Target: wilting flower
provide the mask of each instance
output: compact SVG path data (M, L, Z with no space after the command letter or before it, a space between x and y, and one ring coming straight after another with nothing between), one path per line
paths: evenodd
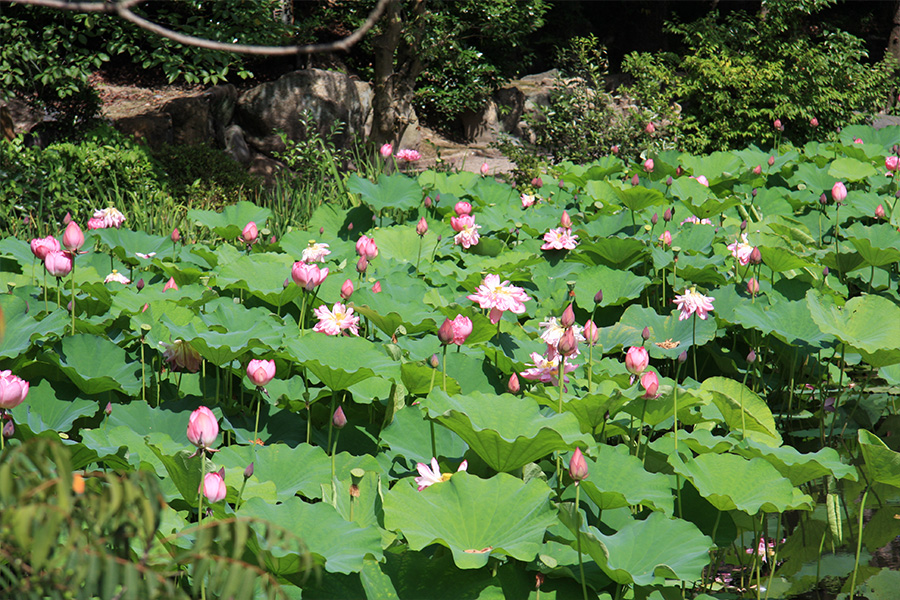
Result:
M842 202L846 199L847 195L847 191L846 187L842 182L838 181L834 185L832 189L831 194L833 200L838 203Z
M380 152L381 157L386 158L390 157L393 153L393 148L390 143L386 143L381 146L379 153Z
M451 218L451 224L454 230L458 232L454 237L454 244L459 245L466 249L478 244L480 237L478 230L481 226L475 224L474 219L471 215L463 215L463 216Z
M71 253L57 250L48 252L44 259L44 265L50 275L59 278L66 276L72 271L73 265L73 257Z
M191 413L187 430L187 436L190 442L199 448L208 448L215 440L219 432L219 426L216 418L210 409L204 406L201 406Z
M227 490L222 472L214 472L205 474L203 483L198 491L201 491L211 504L224 499L227 494Z
M84 236L82 231L76 222L72 221L67 226L63 238L63 246L68 250L73 252L76 251L82 247L84 243Z
M52 236L48 236L45 238L36 238L31 240L30 245L32 252L36 258L43 260L50 251L60 251L61 249L59 242Z
M307 263L320 262L324 262L325 259L331 252L327 243L318 243L313 240L309 240L307 248L304 249L301 256L301 261Z
M186 341L180 339L171 344L160 342L165 348L163 356L172 371L187 371L195 374L200 369L201 358L199 352L195 349Z
M7 410L14 408L20 404L26 397L30 386L29 382L23 380L17 376L13 375L10 370L0 371L0 409Z
M164 286L163 290L164 292L169 290L170 289L174 289L176 292L179 289L174 279L174 277L170 277L170 278Z
M523 193L520 198L523 208L527 208L531 206L535 203L536 199L534 194L527 193Z
M365 235L361 235L355 246L358 255L367 259L370 260L378 256L378 249L374 239L370 238Z
M587 478L588 476L588 467L585 459L579 447L576 448L570 460L569 469L570 477L577 483Z
M421 156L419 152L415 150L411 149L402 149L397 152L396 157L400 160L410 162L414 162L420 160Z
M419 492L430 486L437 483L441 483L447 481L451 478L452 473L441 473L437 458L432 458L431 463L431 468L424 463L417 463L417 470L420 476L415 479ZM457 472L467 471L467 462L465 459L460 465Z
M93 217L95 219L99 219L102 223L102 228L119 228L126 219L126 217L119 210L114 207L109 207L105 209L100 209L94 212Z
M631 346L626 354L625 365L628 372L634 375L639 375L646 369L649 364L649 355L647 349L641 346L639 347Z
M502 312L508 310L516 314L523 314L526 309L524 302L531 299L522 288L510 285L508 280L501 283L499 275L494 274L488 274L481 285L476 289L476 293L467 296L471 301L479 303L480 308L491 310L491 323L497 323Z
M256 386L264 386L270 382L274 377L276 373L275 364L274 360L266 360L254 359L249 362L246 370L249 378Z
M687 223L698 224L712 225L713 224L711 220L706 218L702 219L694 215L691 215L681 222L681 226Z
M88 219L86 226L88 230L95 230L107 228L102 218L93 217Z
M657 374L653 371L645 371L641 376L640 385L644 388L645 392L643 398L654 398L658 395L659 383Z
M737 258L740 265L745 266L750 262L750 257L754 249L747 241L747 233L741 233L741 241L736 241L726 247L731 251L733 257Z
M525 370L521 373L522 377L526 379L557 385L559 378L559 363L562 357L558 356L551 359L536 353L531 353L532 367ZM577 366L566 361L564 372L569 373L575 370ZM564 382L568 382L568 377L564 376Z
M328 275L329 269L327 268L321 269L315 265L299 261L294 263L291 273L291 277L296 284L308 291L312 291L322 283Z
M571 230L563 227L558 227L549 231L543 235L543 239L545 243L541 246L541 250L573 250L578 244L578 235L571 235Z
M330 311L326 305L321 305L314 310L315 315L320 321L313 327L314 331L326 333L328 335L340 335L344 330L348 330L354 335L358 335L358 329L359 317L353 315L353 309L340 303L335 303Z
M692 287L683 294L673 299L681 313L678 320L685 320L695 313L700 319L705 320L708 312L713 310L712 302L715 298L706 296L698 292Z
M118 270L113 270L110 274L105 277L104 282L106 283L115 282L127 285L130 283L130 280L122 274L117 271Z
M245 225L242 231L241 237L244 242L248 245L253 245L257 241L258 237L258 229L256 224L252 220Z
M672 236L669 230L665 230L659 237L659 239L664 247L671 246L672 242Z

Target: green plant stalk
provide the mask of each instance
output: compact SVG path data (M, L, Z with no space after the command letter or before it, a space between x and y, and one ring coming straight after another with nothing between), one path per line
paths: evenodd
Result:
M424 241L424 237L419 235L420 239L420 243L418 249L417 259L415 268L417 276L419 273L419 265L421 256L422 248Z
M259 418L261 409L261 405L263 401L263 393L261 388L257 385L258 399L255 421L254 434L252 440L254 444L258 438L258 430Z
M584 600L588 600L583 564L583 560L581 548L581 517L579 509L580 503L580 489L579 482L575 482L576 492L575 504L576 528L576 542L579 561L579 571Z
M694 374L694 379L699 382L697 363L697 354L698 350L696 346L696 321L697 317L695 312L692 316L692 342Z
M335 462L336 450L340 434L340 429L338 429L335 435L335 440L333 446L331 446L331 471L332 483L335 479ZM334 491L336 494L336 489Z
M43 284L44 292L45 312L49 312L48 306L48 302L47 295L48 297L47 288L47 271L44 267Z
M75 336L75 315L76 311L75 284L75 255L73 254L72 264L71 279L71 285L72 297L71 301L72 305L72 314L71 335Z
M200 486L198 489L198 529L202 526L203 518L203 500L205 484L205 451L201 449L200 451L201 469L201 475ZM205 577L201 584L201 599L205 600Z
M331 448L331 443L333 432L334 425L332 416L333 416L335 410L336 398L337 394L335 390L332 390L332 394L328 421L329 421L327 448Z
M446 344L442 346L442 391L446 392L446 360L447 346Z
M765 600L768 600L769 595L771 588L777 562L778 542L781 536L781 515L779 515L777 522L775 541L773 554L770 558L770 572L766 588Z
M62 308L61 301L61 288L62 284L60 278L57 277L57 300L58 308L60 309Z
M594 344L592 342L589 346L589 355L587 365L588 392L589 395L592 391L592 356Z
M298 324L301 335L305 334L304 333L304 329L305 319L308 297L308 291L304 289L303 294L303 299L301 309L301 313L300 318Z
M141 346L140 350L141 362L141 393L142 401L146 402L146 388L145 365L144 338L143 335L140 339Z
M867 486L862 498L859 510L858 529L858 536L856 549L854 569L851 577L850 592L850 600L854 600L855 596L857 574L859 567L859 561L861 550L863 523L864 511L868 493L869 487Z

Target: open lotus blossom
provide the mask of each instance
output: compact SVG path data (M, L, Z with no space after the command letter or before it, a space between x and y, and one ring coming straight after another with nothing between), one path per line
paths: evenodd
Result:
M864 142L861 138L857 138L853 140L854 145L855 144L863 144Z
M210 409L204 406L200 406L190 414L187 432L187 436L190 442L199 448L208 448L215 440L219 432L219 426L216 418Z
M578 236L571 234L571 229L559 227L549 231L543 235L543 239L545 243L541 246L541 250L573 250L578 244Z
M659 239L664 247L671 246L672 242L672 236L669 230L665 230L659 237Z
M370 238L365 235L361 235L356 244L356 251L359 256L364 257L369 261L378 256L378 249L374 239Z
M681 313L678 320L686 320L695 313L700 319L705 320L709 311L713 311L713 304L714 298L706 296L698 292L692 287L683 294L673 299Z
M731 251L733 257L737 258L741 266L747 265L750 261L751 254L753 253L754 247L747 242L747 233L741 233L741 241L736 241L726 247Z
M73 265L73 255L69 252L56 250L48 252L44 259L44 265L50 275L59 278L64 277L72 271Z
M454 244L461 246L466 249L478 244L480 237L478 230L481 226L475 224L474 219L471 215L465 215L463 216L451 219L452 225L458 232L454 237ZM460 226L460 230L455 228Z
M415 150L411 149L400 149L396 155L397 159L408 162L414 162L420 160L421 156L419 152Z
M28 393L30 384L17 376L13 375L10 370L4 370L0 372L0 409L7 410L14 408L20 404L24 400Z
M562 357L558 356L551 359L536 353L531 353L532 365L533 366L521 372L522 377L529 380L557 385L559 380L559 363ZM577 365L565 361L564 373L569 373L575 370ZM564 375L564 383L570 380Z
M138 258L143 259L150 259L154 257L158 253L154 252L146 253L135 252L135 256Z
M711 220L706 218L702 219L694 215L691 215L681 222L681 226L687 223L696 224L712 225L713 224Z
M227 489L224 480L224 467L221 472L206 473L203 483L198 491L201 491L210 503L214 503L223 500L227 494Z
M104 209L100 209L94 212L93 219L99 219L102 223L102 228L118 228L125 222L126 218L119 210L114 207L109 207Z
M440 328L438 334L439 338L443 344L455 344L461 346L472 332L473 325L471 320L463 315L458 315L452 320L446 319Z
M130 284L130 280L125 276L114 269L110 274L105 277L104 282L106 283L115 282L127 285Z
M432 458L431 463L431 467L424 463L417 463L417 470L420 476L415 479L418 491L422 491L426 488L434 484L447 481L452 477L453 473L441 473L439 464L436 458ZM456 472L462 472L467 470L467 461L463 460Z
M257 386L261 387L267 385L274 377L276 373L275 364L274 360L268 360L254 359L249 362L246 370L249 379Z
M359 317L353 315L353 309L340 303L335 303L330 311L326 305L321 305L314 310L315 315L320 321L313 327L314 331L325 333L328 335L340 335L345 329L354 335L358 335L358 329Z
M177 372L181 372L185 371L195 373L200 370L201 358L199 352L195 349L186 341L179 339L172 344L160 343L165 348L163 356L172 371Z
M536 202L536 198L534 194L527 193L523 193L520 198L523 208L527 208L531 206Z
M472 207L470 203L465 201L460 201L454 206L454 210L458 216L469 215L472 211Z
M318 243L314 240L309 240L307 248L304 249L301 256L301 261L307 263L320 262L324 262L325 259L331 252L327 243Z
M308 291L312 291L322 283L328 275L329 269L327 268L321 269L315 265L299 261L294 263L291 274L293 281L299 286Z
M45 238L36 238L31 240L30 245L32 252L37 259L44 260L48 253L52 251L60 251L61 247L58 241L53 236L48 236Z
M522 314L527 309L523 303L531 299L522 288L510 285L508 280L501 282L499 276L495 274L488 274L481 285L475 290L477 292L466 297L471 300L478 303L481 309L490 309L491 323L497 323L503 311L510 311L516 314Z

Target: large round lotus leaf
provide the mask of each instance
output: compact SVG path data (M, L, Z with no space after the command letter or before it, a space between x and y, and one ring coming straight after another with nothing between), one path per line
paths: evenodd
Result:
M833 335L843 342L861 351L863 358L873 366L879 367L900 362L900 308L893 302L880 296L859 296L851 299L841 308L829 303L821 293L811 289L806 294L807 305L813 319L823 332Z
M366 288L354 293L350 300L351 305L356 313L367 318L388 336L393 336L400 325L404 326L409 334L431 331L436 332L444 318L423 301L430 288L420 280L411 278L407 275L393 274L387 278L380 280L382 292L376 293Z
M831 189L835 182L835 176L831 175L826 168L819 167L816 163L810 162L807 162L798 164L794 173L788 180L794 186L802 184L809 190L816 192L816 196Z
M283 306L301 295L303 290L290 280L293 261L291 257L285 254L267 254L246 255L220 269L217 274L217 283L226 288L234 288L248 291L255 296L275 306ZM286 280L290 281L288 287L283 286Z
M500 182L493 178L478 178L470 181L468 195L474 199L478 200L480 205L486 206L497 205L504 207L510 207L514 206L518 195L514 189L510 186Z
M778 294L770 293L751 300L743 296L739 296L730 288L720 288L716 293L721 295L717 300L727 301L727 296L734 300L733 314L727 316L724 310L719 313L722 318L728 322L739 324L746 329L757 329L766 335L771 334L788 344L795 346L814 348L824 348L833 342L833 336L822 332L810 315L806 302L786 299ZM733 291L729 296L729 290Z
M743 162L740 157L731 152L714 152L708 155L693 155L685 153L681 154L678 159L681 165L695 177L703 175L714 185L719 180L734 177L744 169ZM688 178L679 178L679 181Z
M668 461L675 472L691 481L701 495L720 511L739 510L754 516L761 510L765 512L780 512L797 509L811 510L813 503L812 499L793 486L768 462L762 458L748 459L732 454L703 454L684 462L678 453L669 454Z
M58 393L48 381L42 381L36 385L31 385L26 400L10 411L17 426L25 424L35 435L48 430L60 433L68 433L77 418L96 414L100 409L96 401L89 400L76 397L69 391Z
M701 392L709 397L723 415L726 425L733 431L742 430L745 434L749 431L759 432L772 439L773 445L780 445L781 438L776 427L772 413L767 404L751 390L743 384L734 380L722 377L712 377L705 380L701 386Z
M545 530L557 519L549 500L551 489L543 482L535 478L524 484L519 479L501 472L487 481L464 472L454 474L448 481L430 486L421 492L417 491L411 479L398 483L384 498L384 522L387 529L400 530L413 550L420 550L436 542L451 548L455 564L461 569L477 569L486 565L491 554L506 555L525 561L532 561L540 549Z
M885 223L866 226L859 222L855 222L850 227L843 230L843 234L853 245L867 264L878 267L900 261L900 238L895 227Z
M35 265L35 276L41 276L42 271L40 261L37 261L31 250L28 242L11 237L0 240L0 256L13 258L22 268L22 272L31 275L31 266Z
M575 288L576 298L581 299L586 308L593 308L593 299L598 290L603 290L603 299L600 306L613 306L627 303L638 297L651 281L645 277L639 276L630 271L613 269L602 265L598 265L580 271L575 279L576 283Z
M604 379L595 384L593 388L593 393L577 396L565 402L564 410L573 414L577 417L583 433L590 433L596 431L606 421L608 412L609 417L614 417L619 411L631 398L623 394L623 390L614 380Z
M33 319L37 306L43 311L43 303L38 304L28 303L18 297L2 293L0 297L0 307L5 318L6 328L5 334L0 340L0 358L14 358L27 352L31 346L32 340L41 339L47 339L64 335L66 327L70 322L65 313L59 310L53 310L41 320Z
M472 184L479 175L469 171L462 171L454 173L446 173L428 170L419 174L418 180L422 188L428 190L430 196L435 197L439 195L442 202L447 202L447 196L456 196L460 197L467 193Z
M136 253L148 255L153 253L162 255L171 256L173 243L169 237L151 235L144 232L118 228L106 228L95 230L90 233L110 248L113 254L124 263L134 267L140 264L140 260Z
M111 390L117 390L133 395L140 392L140 364L128 360L125 350L106 339L88 334L79 334L63 338L54 348L53 352L46 352L41 356L44 361L58 365L61 371L86 394L95 394Z
M734 448L736 452L748 458L761 457L769 462L795 486L799 486L807 482L829 474L838 479L849 479L857 482L857 470L853 467L842 462L837 451L832 448L823 448L814 453L802 453L790 446L773 447L752 439L747 438Z
M831 164L828 170L828 174L839 180L861 181L875 175L876 171L870 162L865 162L851 158L842 157L834 160Z
M605 265L612 268L621 269L626 269L648 252L647 247L642 241L632 238L607 237L585 240L577 247L577 261L592 265Z
M400 380L399 364L382 352L372 342L357 337L329 336L323 333L308 331L303 336L287 339L285 346L285 354L309 369L324 385L333 390L346 389L354 384L377 374L387 379Z
M240 236L243 229L250 221L255 222L261 230L273 212L267 208L260 208L247 201L241 201L234 205L226 206L220 214L214 211L193 209L188 211L188 218L213 230L217 235L226 240L233 240Z
M383 174L379 175L377 184L353 174L348 180L347 187L350 192L359 195L362 202L376 212L386 209L412 210L422 203L424 195L416 180L401 174L387 175Z
M361 571L364 558L369 555L378 560L382 559L381 535L377 527L361 528L354 523L345 521L331 505L324 503L308 504L297 498L290 498L278 505L272 505L259 498L251 498L237 510L237 515L255 517L274 523L302 539L318 564L323 565L326 571L333 573L352 573Z
M434 434L436 456L461 457L466 452L467 447L460 437L447 428L437 426L426 419L423 409L419 406L410 406L395 413L393 421L381 431L380 439L383 443L387 444L392 453L404 456L411 462L419 462L428 463L435 454L432 451L432 430Z
M588 442L579 429L577 418L570 413L542 416L537 404L528 399L518 398L509 394L486 394L476 391L464 396L449 396L439 390L434 390L421 404L427 410L428 416L456 433L468 444L470 448L492 468L499 472L508 472L523 466L555 451L571 450L575 445L587 446Z
M701 579L703 569L709 562L708 552L712 545L711 539L700 532L695 525L680 519L670 519L658 512L653 512L646 520L633 520L611 536L602 535L596 527L586 526L583 514L580 520L582 551L586 553L615 581L626 584L649 585L658 582L660 578L671 578L694 581ZM560 507L559 517L574 535L578 529L572 504L566 503Z
M662 511L670 517L673 513L673 492L669 476L647 472L644 468L641 460L631 455L624 445L614 447L605 444L601 444L591 450L594 458L586 456L589 477L581 483L586 493L597 505L601 510L617 508L642 504Z
M858 439L865 463L869 473L870 480L900 488L900 453L893 451L876 436L866 430L862 429L858 433Z
M680 353L688 349L692 344L700 346L715 338L717 329L715 320L712 316L704 320L694 317L684 320L679 320L679 312L673 312L667 316L658 315L654 310L635 304L628 307L616 325L601 329L600 341L605 352L610 352L620 346L640 346L642 342L641 333L645 327L649 328L651 344L648 346L651 358L677 358Z
M652 206L662 205L668 203L665 197L660 191L653 189L649 189L643 186L629 186L623 189L616 187L613 188L619 202L622 206L631 211L638 212Z

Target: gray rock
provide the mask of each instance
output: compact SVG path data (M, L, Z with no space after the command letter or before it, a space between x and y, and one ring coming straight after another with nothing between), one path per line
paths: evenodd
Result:
M249 164L252 158L250 150L245 140L242 129L237 125L231 125L224 129L224 141L226 153L236 161L242 164Z

